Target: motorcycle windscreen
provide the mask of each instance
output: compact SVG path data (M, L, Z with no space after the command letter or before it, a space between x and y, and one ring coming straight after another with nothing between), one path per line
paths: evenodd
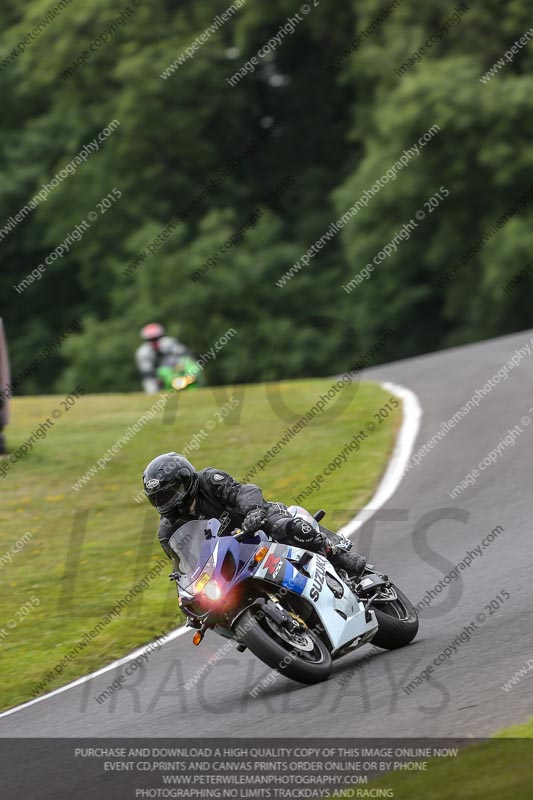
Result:
M216 537L221 523L215 519L209 520L197 520L189 522L178 529L170 538L168 543L177 561L177 571L179 575L177 582L179 587L192 593L196 592L195 585L205 571L210 577L214 563L212 558L213 548L213 541Z
M10 372L6 338L2 320L0 317L0 430L8 423L9 415L10 376Z
M303 519L309 523L316 532L320 531L320 527L319 524L311 514L304 508L300 506L292 505L287 508L288 513L295 517Z

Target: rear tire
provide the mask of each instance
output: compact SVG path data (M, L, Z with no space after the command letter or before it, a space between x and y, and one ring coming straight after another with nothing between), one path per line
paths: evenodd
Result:
M290 642L283 639L281 628L276 634L276 626L264 612L256 607L245 611L239 618L234 629L239 640L259 659L288 678L304 684L313 684L326 680L330 675L332 668L332 661L330 653L323 641L311 631L305 630L302 637L308 647L312 647L311 651L298 650L296 641L292 647Z
M375 613L379 628L370 642L381 648L392 650L407 646L415 637L419 628L419 621L417 611L404 593L395 586L393 586L398 599L387 603L372 604L372 609Z

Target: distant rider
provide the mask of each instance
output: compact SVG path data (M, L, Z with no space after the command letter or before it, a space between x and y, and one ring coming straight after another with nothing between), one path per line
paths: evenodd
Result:
M143 473L143 483L146 496L160 514L158 537L163 548L169 557L174 557L167 543L173 533L189 520L217 518L221 523L219 534L229 533L237 527L250 534L262 529L276 541L293 545L324 555L336 569L344 570L349 577L356 578L362 574L367 560L363 557L345 552L351 545L346 539L322 527L318 533L305 519L291 516L283 503L265 501L261 489L255 484L241 484L226 472L210 467L198 470L182 455L173 452L160 455L150 462Z
M160 367L175 367L186 359L190 358L190 354L186 347L174 337L166 336L164 328L160 323L151 323L144 326L140 332L143 343L137 350L135 355L137 367L141 375L143 388L147 394L156 394L163 387L156 371Z

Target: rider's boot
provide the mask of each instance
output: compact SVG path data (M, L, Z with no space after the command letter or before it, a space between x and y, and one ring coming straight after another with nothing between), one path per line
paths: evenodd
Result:
M324 553L328 559L337 570L340 569L345 571L349 578L358 579L362 574L366 565L366 558L356 553L350 553L353 543L343 536L333 532L320 525L320 531L324 539Z
M366 565L366 558L358 554L352 554L345 551L341 550L328 540L323 550L325 555L336 570L344 570L350 578L358 579L362 574Z
M366 560L363 556L356 554L351 555L348 551L352 548L352 543L347 539L321 526L319 532L306 521L296 516L291 523L291 539L301 547L324 555L336 569L344 570L350 579L358 579L364 571Z

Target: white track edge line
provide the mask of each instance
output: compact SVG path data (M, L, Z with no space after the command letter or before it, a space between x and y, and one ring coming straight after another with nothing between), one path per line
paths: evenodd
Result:
M402 400L403 420L390 461L374 495L353 519L337 532L350 537L387 502L397 489L401 481L413 449L419 430L422 413L422 409L417 396L413 391L395 383L383 382L381 386Z
M125 656L118 659L104 667L87 675L81 677L52 691L0 713L0 718L4 717L68 690L84 683L128 662L136 658L144 652L153 642L146 644ZM184 625L167 633L164 638L166 643L181 636L189 631Z
M384 381L381 386L402 400L403 404L403 418L401 427L391 459L375 493L367 505L338 532L346 536L351 536L394 494L401 481L418 433L422 411L418 398L414 392L400 385ZM0 718L7 716L80 685L136 658L148 648L153 642L138 648L129 654L85 676L79 678L59 688L0 713ZM165 635L165 644L190 631L183 625Z

